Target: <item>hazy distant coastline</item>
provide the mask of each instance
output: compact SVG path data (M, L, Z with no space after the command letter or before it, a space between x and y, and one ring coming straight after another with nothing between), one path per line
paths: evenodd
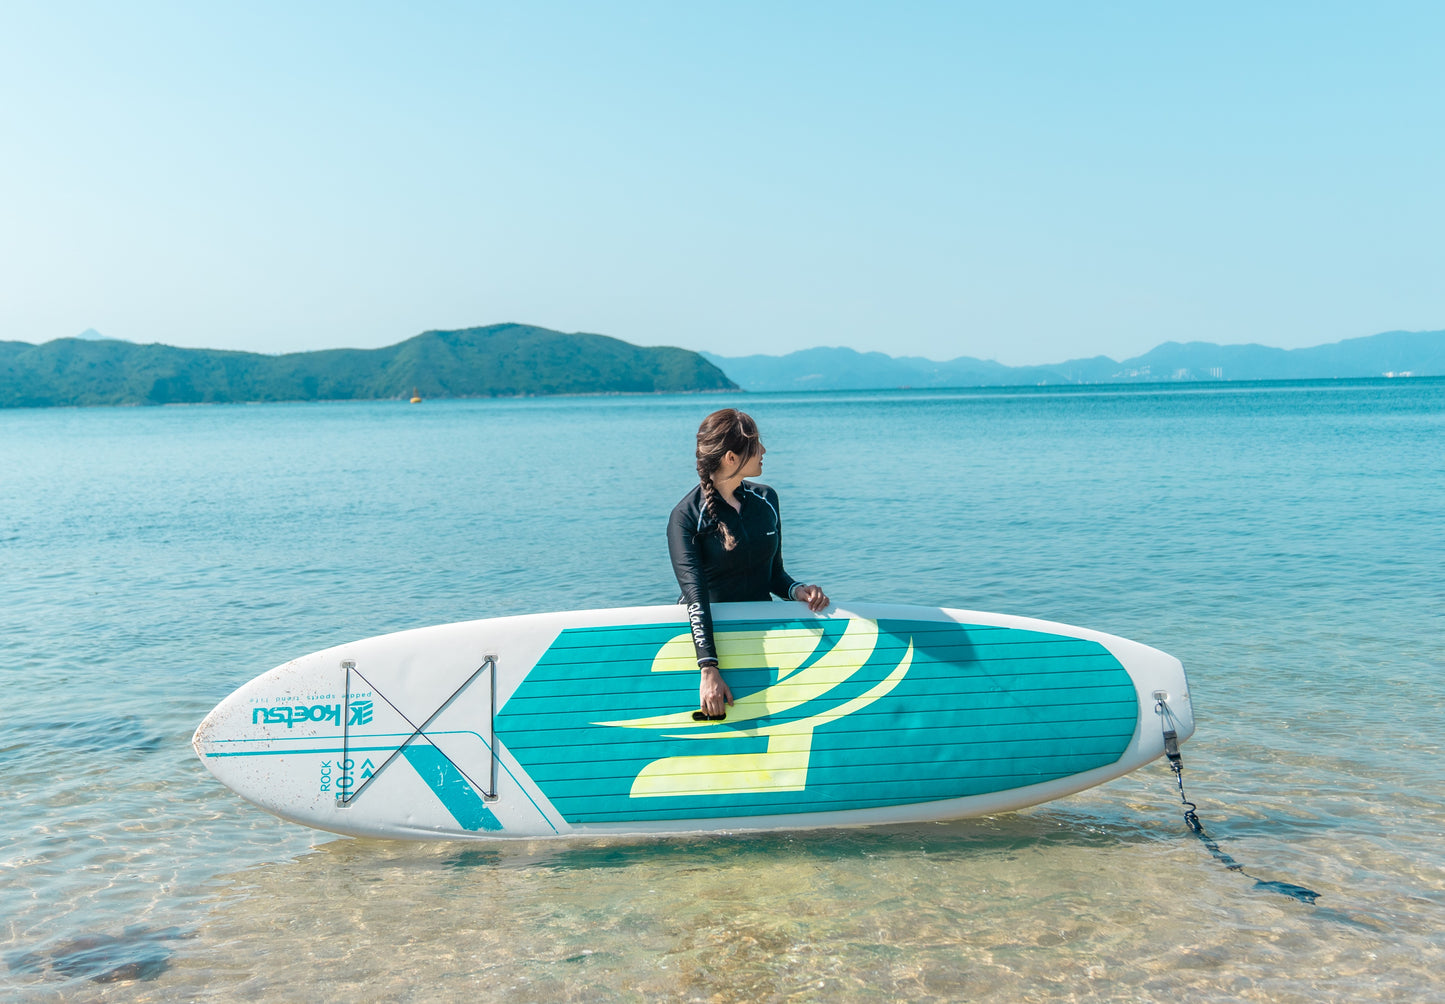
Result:
M1394 331L1308 348L1288 350L1256 345L1223 345L1201 342L1167 342L1138 357L1119 361L1100 356L1048 365L1015 367L965 356L943 362L917 357L893 357L880 352L861 353L848 348L815 348L778 356L725 357L706 352L701 353L747 391L852 390L910 387L966 387L1237 380L1276 380L1445 375L1445 331Z
M670 347L642 347L603 335L559 332L522 324L500 324L449 331L430 331L380 349L338 349L278 355L140 344L94 337L61 339L40 345L0 341L0 407L399 399L418 392L424 399L602 393L644 393L742 390L755 392L1252 380L1286 380L1445 375L1445 331L1389 332L1293 351L1257 345L1167 342L1140 356L1120 361L1101 356L1048 365L1014 367L966 356L947 361L820 347L777 356L728 357Z

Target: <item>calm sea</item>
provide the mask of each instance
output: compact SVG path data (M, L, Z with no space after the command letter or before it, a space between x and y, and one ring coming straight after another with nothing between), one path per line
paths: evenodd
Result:
M1011 1000L1440 1000L1445 941L1445 380L1026 391L912 392L0 411L0 991L22 1000ZM1199 731L1185 749L1185 785L1212 837L1248 874L1228 870L1184 826L1172 777L1163 764L1028 812L927 826L640 842L409 844L344 839L281 822L241 801L209 776L188 747L195 724L235 687L286 659L344 641L409 627L512 613L668 602L676 597L663 539L667 512L692 483L692 435L702 414L730 403L754 413L769 448L763 479L780 490L790 571L849 601L919 602L1044 617L1125 635L1180 656L1190 673ZM1320 893L1312 906L1255 881L1297 883Z

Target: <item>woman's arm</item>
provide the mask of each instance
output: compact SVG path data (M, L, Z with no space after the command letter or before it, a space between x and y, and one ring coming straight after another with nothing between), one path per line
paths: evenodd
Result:
M696 531L697 514L688 512L691 507L681 504L673 510L668 527L668 545L674 572L680 586L700 671L699 702L704 713L714 718L721 718L725 712L725 706L732 703L732 694L720 675L713 632L707 583L697 546Z
M820 612L829 605L829 599L820 587L799 582L791 577L784 568L782 549L782 537L780 508L776 492L769 488L767 499L772 507L777 520L776 535L776 547L774 553L770 578L770 589L774 594L787 599L805 602L813 612Z
M771 564L769 580L769 589L773 594L785 599L793 599L792 591L799 584L784 569L780 507L776 491L769 487L763 497L772 510L775 521L775 545Z
M671 513L667 532L669 552L674 572L681 590L682 601L687 611L697 658L716 661L717 653L715 648L707 583L696 541L695 517L688 511L691 507L680 505Z

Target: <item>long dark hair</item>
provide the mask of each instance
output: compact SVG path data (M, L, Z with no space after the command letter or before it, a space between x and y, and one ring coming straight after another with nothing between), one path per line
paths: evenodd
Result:
M697 469L707 510L720 531L725 550L734 550L737 540L720 517L718 506L718 492L712 478L728 451L735 452L745 466L760 449L760 440L756 424L749 414L728 407L710 414L700 424L697 435Z

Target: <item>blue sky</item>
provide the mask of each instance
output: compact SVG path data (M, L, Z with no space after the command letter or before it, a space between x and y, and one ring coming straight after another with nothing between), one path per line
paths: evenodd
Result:
M1445 4L848 4L56 4L5 5L0 35L0 339L40 342L92 328L125 340L276 352L393 343L425 329L518 321L735 355L833 345L944 358L968 354L1020 365L1103 353L1122 359L1170 339L1304 346L1387 330L1445 327Z

